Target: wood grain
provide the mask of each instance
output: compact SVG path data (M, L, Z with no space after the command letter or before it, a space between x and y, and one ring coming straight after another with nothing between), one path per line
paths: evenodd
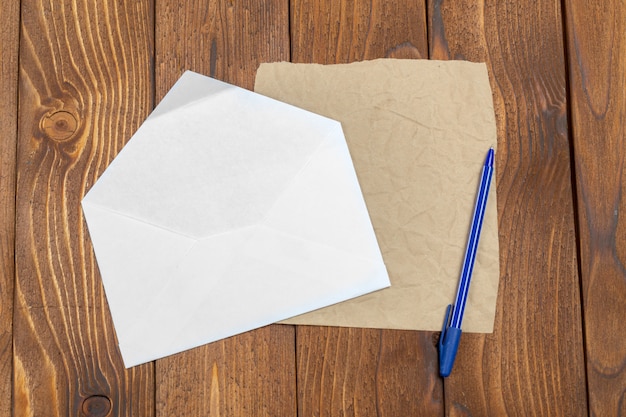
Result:
M199 347L190 351L157 361L158 381L156 388L157 396L157 415L167 416L296 416L294 345L294 330L292 326L273 325L265 328Z
M14 261L15 230L16 150L17 143L18 83L19 24L20 0L6 1L0 9L0 58L0 250L0 416L10 416L12 403L12 335L13 295L15 272Z
M626 210L626 173L624 169L626 158L626 34L625 30L626 6L623 1L608 1L598 5L573 0L565 2L569 58L571 106L580 235L581 269L583 287L588 383L590 414L594 416L609 416L626 415L626 340L623 329L626 314L626 223L622 215Z
M157 361L157 416L291 416L296 414L295 373L295 328L275 325L253 331ZM157 2L156 39L156 95L159 100L187 68L252 90L257 67L262 62L289 60L288 3L282 0L244 1L220 0L169 0Z
M156 68L157 100L160 100L185 70L192 70L252 90L257 68L261 62L289 61L289 27L288 0L237 1L233 0L164 0L157 1L156 40Z
M428 58L426 30L426 9L424 1L358 0L291 0L292 61L325 64L350 62L384 57L395 58Z
M146 116L152 104L151 52L153 48L153 11L151 3L143 0L130 2L109 1L87 2L47 0L23 0L22 5L22 34L20 52L19 113L19 139L17 155L16 286L14 325L14 416L148 416L154 414L154 391L153 364L125 370L119 354L107 304L80 206L80 200Z
M438 376L437 353L431 332L409 332L369 329L349 329L308 326L299 328L297 332L298 394L298 415L341 416L394 416L443 415L442 384ZM425 3L419 2L328 0L321 1L291 0L292 61L297 62L311 62L327 64L340 63L384 57L407 58L427 57Z
M567 119L566 78L562 32L562 19L559 2L461 0L453 2L431 0L429 5L431 57L435 59L463 59L488 62L497 118L499 143L496 161L501 263L501 277L495 331L490 335L463 335L453 374L445 382L446 412L450 415L550 415L574 416L587 414L581 314L577 264L574 210L572 193Z
M428 0L428 21L423 1L357 0L138 0L134 1L8 0L0 10L0 325L0 416L212 416L241 415L317 416L512 415L626 415L626 341L621 330L626 312L626 223L622 219L626 180L624 172L626 111L625 9L623 0L601 2L565 1ZM252 89L257 64L268 61L336 63L381 57L422 58L430 58L486 61L490 72L499 133L497 170L502 277L494 335L464 335L453 374L443 385L437 374L437 354L432 333L312 327L270 326L133 369L124 370L79 201L158 101L186 68ZM578 263L582 280L585 334L583 346ZM575 251L578 230L580 259Z
M433 336L430 332L303 326L297 328L298 353L298 416L435 416L443 414L442 389L438 373L438 362L433 357L436 353Z

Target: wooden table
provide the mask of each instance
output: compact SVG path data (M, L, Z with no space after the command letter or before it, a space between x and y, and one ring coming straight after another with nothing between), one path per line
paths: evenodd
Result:
M157 0L5 0L0 11L0 208L0 416L375 416L626 415L626 224L624 220L626 176L626 6L624 1L542 0L501 1L459 0ZM454 59L487 62L498 124L497 183L501 257L501 272L495 333L487 335L464 334L453 375L444 381L438 376L437 333L274 325L128 370L122 365L102 284L78 202L185 68L251 89L258 63L273 61L339 63L380 57Z

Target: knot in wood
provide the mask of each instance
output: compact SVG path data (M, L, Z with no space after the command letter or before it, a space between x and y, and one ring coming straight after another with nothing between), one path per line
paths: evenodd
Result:
M70 139L78 129L78 120L73 114L67 111L61 110L44 116L41 123L41 128L47 137L55 141L65 141Z
M105 396L99 395L94 395L85 399L82 404L82 411L85 416L90 417L104 417L108 415L111 410L111 402L109 398Z
M441 334L441 332L434 332L432 335L432 344L437 348L438 346Z

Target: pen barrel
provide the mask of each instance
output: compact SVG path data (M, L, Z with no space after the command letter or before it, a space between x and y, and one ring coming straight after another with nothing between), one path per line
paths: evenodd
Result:
M476 257L479 239L484 217L493 171L493 150L490 150L485 166L483 168L480 185L479 187L472 219L472 223L469 236L460 280L451 321L450 326L455 327L460 329L468 294L470 282Z

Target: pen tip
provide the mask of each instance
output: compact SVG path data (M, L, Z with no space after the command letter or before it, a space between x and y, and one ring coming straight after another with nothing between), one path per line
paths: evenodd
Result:
M490 148L487 155L485 163L485 166L492 167L493 167L494 163L494 154L495 152L492 146Z

